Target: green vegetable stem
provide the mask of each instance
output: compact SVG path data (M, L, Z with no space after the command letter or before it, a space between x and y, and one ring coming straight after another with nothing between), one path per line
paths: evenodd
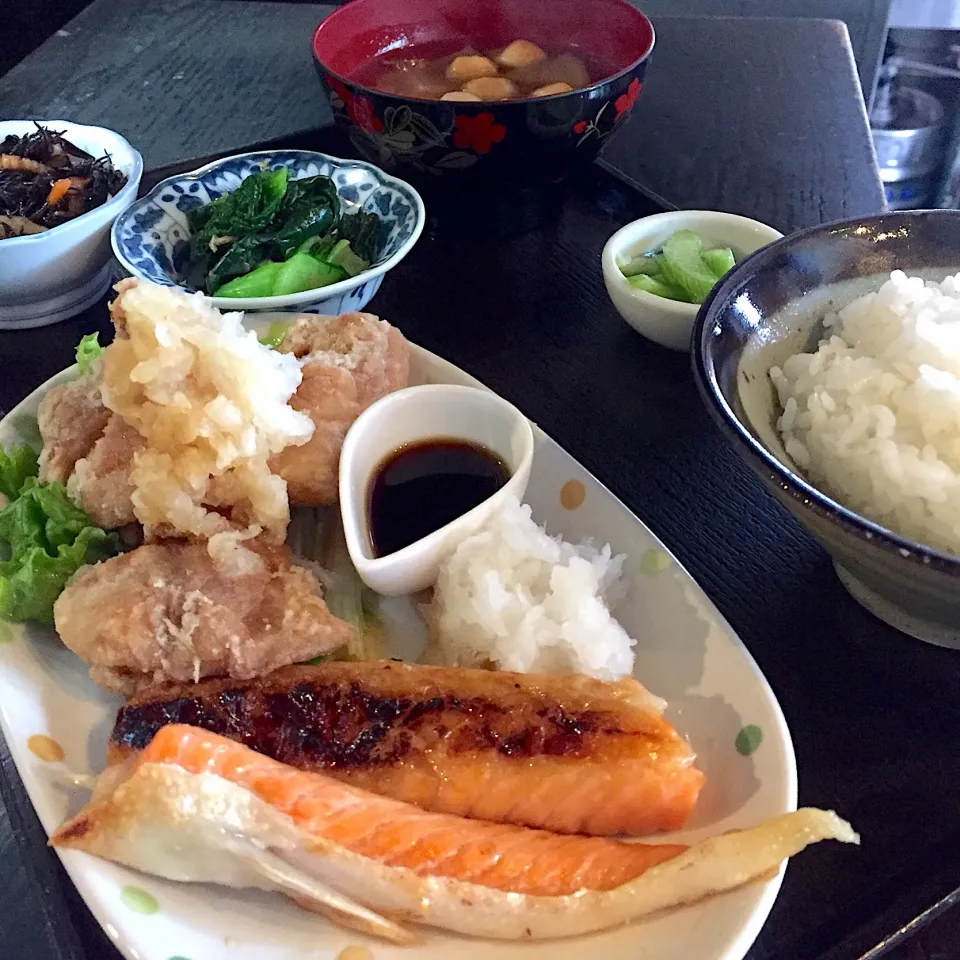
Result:
M645 274L638 274L628 278L628 283L635 288L643 290L654 295L673 300L684 302L691 302L689 297L684 291L670 283L659 278Z
M317 236L311 237L304 241L296 250L297 253L306 253L314 257L319 260L325 260L327 256L338 242L333 236L328 235L323 237Z
M283 296L328 285L345 278L346 274L343 269L334 265L319 261L305 253L296 253L283 264L274 284L273 296Z
M703 261L711 272L719 279L735 266L735 258L732 250L728 247L722 248L714 248L703 251L702 256Z
M262 264L249 273L236 277L215 290L214 296L220 297L243 298L266 297L271 296L278 275L285 265L278 262L269 261Z
M661 254L637 256L617 264L624 276L628 279L643 274L656 277L660 277L662 273Z
M618 267L630 285L660 297L697 304L701 304L721 277L736 265L733 250L725 246L704 250L700 236L691 230L680 230L669 236L659 251L650 251L640 256L617 260Z
M326 257L326 262L341 268L351 277L356 276L368 268L370 263L360 258L352 249L349 240L342 239L337 241Z

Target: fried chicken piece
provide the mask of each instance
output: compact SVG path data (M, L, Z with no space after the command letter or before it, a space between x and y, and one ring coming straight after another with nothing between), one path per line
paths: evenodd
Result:
M374 315L354 312L338 316L302 316L291 325L279 347L280 352L292 353L302 360L302 382L289 403L294 409L307 413L316 425L313 435L304 445L284 449L270 459L271 469L286 480L291 504L314 506L327 505L337 502L339 458L344 438L350 426L367 407L387 394L407 386L409 379L409 351L407 341L399 331Z
M123 294L135 288L140 281L135 277L127 277L117 282L113 288L117 296L109 305L110 316L115 330L115 339L129 339L129 333L127 325L127 316L123 302Z
M286 480L290 503L315 506L337 502L339 455L346 432L363 410L384 395L406 386L409 380L409 348L401 332L371 314L351 313L340 316L302 316L292 324L278 350L295 355L302 363L302 381L289 406L310 416L316 428L310 440L301 446L289 446L269 460L270 469ZM71 494L99 526L112 529L135 521L131 473L135 453L145 447L138 430L102 405L98 378L84 377L48 392L37 415L45 445L41 458L41 479L67 482ZM120 296L110 307L120 341L128 339L127 318ZM160 525L153 532L154 538L178 533L172 525ZM132 289L135 283L124 281L116 290Z
M54 387L46 393L38 408L37 419L43 445L39 460L39 480L43 483L58 481L66 484L77 461L87 456L103 433L111 414L102 401L98 376L88 375Z
M144 443L138 432L118 415L112 414L102 434L87 456L77 461L67 484L68 493L90 516L97 525L106 529L112 529L136 522L132 500L133 488L131 473L135 453L143 448Z
M65 483L72 499L89 514L95 524L105 529L114 529L136 522L131 497L133 490L130 478L134 454L144 445L138 433L104 405L101 398L99 375L88 375L54 388L45 395L38 409L37 417L43 445L39 460L39 480L44 483L55 481Z
M56 628L65 645L89 664L91 678L105 688L130 695L144 684L160 681L194 682L213 675L247 680L288 664L301 662L346 645L351 628L331 614L322 598L320 585L310 572L293 564L288 549L250 542L255 568L234 577L221 574L204 543L164 543L149 544L79 571L56 601L54 611Z

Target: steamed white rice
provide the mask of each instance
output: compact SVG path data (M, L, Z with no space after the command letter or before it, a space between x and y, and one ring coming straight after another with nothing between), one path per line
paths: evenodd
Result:
M577 546L550 536L532 520L530 507L513 499L478 533L462 541L441 571L431 603L424 607L437 661L456 666L478 666L491 663L504 670L523 672L575 672L613 681L633 672L633 641L611 614L604 600L618 583L624 556L614 556L608 544L598 550L589 541Z
M814 353L798 353L769 371L784 410L777 424L787 452L804 474L845 506L913 540L953 553L960 553L960 273L936 283L895 271L877 292L859 298L825 320L828 335Z

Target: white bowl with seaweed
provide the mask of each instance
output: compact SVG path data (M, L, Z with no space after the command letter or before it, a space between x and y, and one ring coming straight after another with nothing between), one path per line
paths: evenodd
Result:
M119 134L106 128L59 120L18 120L0 120L0 142L10 138L0 152L7 155L3 199L0 203L0 330L21 330L49 325L75 316L103 297L112 279L113 269L109 240L111 224L121 211L134 201L143 170L142 156ZM44 204L37 210L34 189L50 188ZM51 159L49 144L56 144L55 168L39 158ZM70 144L66 153L61 152L63 142L57 134ZM78 154L87 154L86 163Z
M308 151L279 150L251 153L215 161L195 171L166 179L135 203L113 224L112 243L117 260L133 275L166 286L206 292L217 307L251 312L281 311L335 314L362 309L378 290L385 274L411 250L423 230L426 210L415 189L371 165Z

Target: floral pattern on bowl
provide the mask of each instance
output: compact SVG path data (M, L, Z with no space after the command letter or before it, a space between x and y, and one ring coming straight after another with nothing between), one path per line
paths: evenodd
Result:
M363 155L391 170L399 161L408 161L418 169L438 173L472 166L506 137L506 127L496 121L493 114L487 111L471 116L448 106L442 131L426 114L415 112L407 105L385 107L381 118L377 116L372 101L362 94L352 92L336 78L328 77L335 118L348 122L350 143Z
M638 100L643 86L639 78L634 78L622 94L603 104L592 119L579 121L573 127L573 132L579 136L578 147L595 137L599 142L609 136L620 119L628 115Z
M352 149L387 170L399 168L435 176L472 169L482 162L488 176L499 182L516 176L519 156L524 158L523 166L535 172L536 178L553 178L570 163L592 161L603 141L627 118L641 94L645 60L633 70L586 91L535 100L490 102L478 104L410 100L413 107L396 97L352 85L317 67L328 89L336 123L346 129Z
M290 310L335 314L362 309L379 289L385 273L406 255L418 239L426 219L422 200L412 187L364 162L340 159L309 151L285 150L256 152L216 161L188 174L171 177L161 182L117 219L112 230L112 246L117 259L131 274L164 286L190 290L184 283L190 236L188 212L236 189L247 176L265 169L289 168L293 180L322 174L332 178L345 208L357 207L376 213L381 222L381 250L378 259L362 274L322 288L286 296L242 299L212 297L218 307L256 311Z
M634 109L657 38L649 19L629 0L554 0L547 9L540 0L515 0L490 6L471 0L446 0L440 7L431 0L352 0L324 18L312 36L313 63L328 97L345 149L401 175L455 211L483 217L516 190L527 196L557 184L592 162L605 139L625 124ZM586 77L575 78L574 89L546 96L484 101L447 101L416 96L416 87L383 89L371 67L382 57L431 57L462 49L466 43L478 50L501 50L519 37L535 41L548 56L563 53L583 54ZM492 202L476 198L479 192L487 193Z

